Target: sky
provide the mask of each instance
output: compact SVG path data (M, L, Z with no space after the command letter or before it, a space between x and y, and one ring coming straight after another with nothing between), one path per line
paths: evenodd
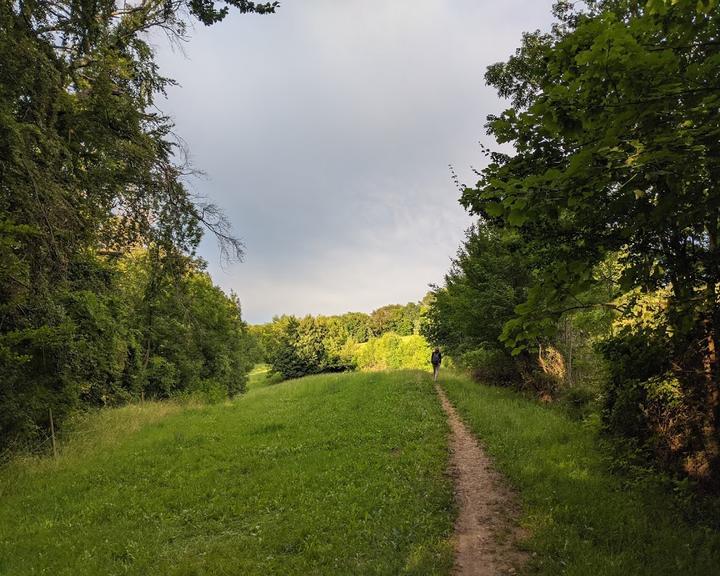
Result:
M552 0L284 0L276 14L263 16L232 13L221 23L207 28L198 23L190 31L190 40L180 50L161 40L155 43L161 72L179 82L157 106L174 119L177 133L189 147L192 165L206 174L188 183L194 192L220 206L247 248L243 263L223 265L216 242L208 235L199 248L215 283L239 296L245 321L262 324L278 314L336 314L348 311L370 311L384 305L420 300L432 284L441 283L472 219L458 203L459 191L451 179L451 164L464 185L476 182L472 169L484 166L478 142L492 145L483 128L487 115L502 111L504 104L483 80L487 65L506 59L519 45L522 32L550 28Z

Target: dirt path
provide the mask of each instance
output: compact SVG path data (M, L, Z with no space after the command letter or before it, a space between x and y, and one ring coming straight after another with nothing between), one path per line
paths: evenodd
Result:
M451 405L442 389L436 383L436 389L448 418L451 429L451 471L455 484L455 496L460 511L455 526L455 573L462 576L490 576L514 574L527 559L527 554L517 549L516 544L523 534L517 523L519 508L516 497L505 485L503 479L493 468L491 462Z

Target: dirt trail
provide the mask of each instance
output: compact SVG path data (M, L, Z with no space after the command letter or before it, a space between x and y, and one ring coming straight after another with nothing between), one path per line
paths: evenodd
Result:
M502 478L493 468L491 462L451 405L442 389L436 384L436 389L448 418L451 429L451 471L455 484L455 496L460 511L455 526L455 573L461 576L490 576L514 574L527 559L527 554L517 549L516 543L524 535L517 523L519 508L516 497L506 486Z

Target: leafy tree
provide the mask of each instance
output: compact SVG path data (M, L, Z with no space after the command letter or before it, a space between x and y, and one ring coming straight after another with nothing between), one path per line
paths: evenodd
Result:
M283 316L274 319L272 324L273 340L268 352L268 361L273 372L278 373L285 379L296 378L319 372L319 358L317 353L321 344L319 341L313 344L305 334L303 348L301 352L298 345L301 337L300 321L293 316ZM309 327L306 321L305 328Z
M320 317L316 320L324 326L325 332L323 339L323 343L327 356L325 371L341 371L351 368L351 360L349 352L349 346L356 341L350 333L346 320L343 316Z
M453 262L451 270L445 277L444 286L434 288L433 293L434 298L427 312L427 321L423 328L423 333L431 343L442 347L452 356L462 361L463 356L468 367L487 377L518 380L518 372L500 338L504 324L513 317L515 307L524 301L532 278L530 260L523 252L523 241L516 232L493 227L481 221L467 231L465 241Z
M421 336L417 335L401 336L393 332L388 332L379 337L371 338L368 342L356 346L353 351L353 359L359 370L388 370L411 369L427 369L429 364L431 352L427 340Z
M193 253L205 228L216 234L226 255L239 257L243 246L230 235L228 224L219 209L192 196L182 181L189 172L182 149L172 137L172 122L153 108L154 98L173 82L159 73L148 38L149 31L163 31L174 40L183 39L188 21L196 19L207 25L225 18L231 6L243 13L273 12L276 3L257 4L243 0L143 0L123 4L110 0L19 0L0 4L0 257L0 442L37 435L46 425L49 406L58 418L87 401L98 402L132 393L141 383L130 381L138 375L122 359L149 367L147 333L136 334L126 325L121 304L112 293L115 259L142 245L158 252L149 285L163 291L165 278L183 278L184 255ZM157 367L156 373L165 386L174 366ZM144 311L160 322L150 305Z
M357 342L365 342L372 336L371 320L369 315L361 312L349 312L338 317L340 321L344 326L350 338Z
M395 304L383 306L374 311L370 314L370 326L373 336L379 336L388 332L393 332L403 336L415 334L419 330L420 312L420 307L417 303L411 302L405 305Z
M371 329L374 336L379 336L387 332L396 331L397 326L402 320L403 306L399 304L392 304L384 306L373 311L370 316L371 324Z
M419 303L410 302L403 307L401 315L395 326L395 331L402 336L407 336L419 333L420 325L420 321L421 307Z
M391 305L382 307L370 314L352 312L337 316L307 316L301 319L290 316L275 317L270 324L251 327L251 331L259 341L266 361L271 365L272 370L286 378L295 378L315 373L351 370L357 367L366 368L383 366L392 368L425 366L428 362L423 353L427 344L423 338L408 340L401 338L416 334L421 322L422 306L415 303L404 305ZM380 342L379 337L389 336ZM417 359L423 357L422 363ZM377 333L381 336L372 336Z
M606 0L590 2L581 10L561 1L555 8L559 21L550 34L525 34L521 48L506 62L489 67L486 78L512 105L499 116L489 118L488 129L498 142L514 145L513 154L494 153L477 186L464 191L462 201L466 207L500 226L516 229L544 266L542 274L503 331L502 339L519 352L533 339L552 334L558 324L552 320L571 308L592 305L579 297L593 284L593 268L611 252L622 253L622 288L648 290L667 289L668 363L662 362L654 367L654 378L675 380L690 409L685 432L675 454L687 473L710 482L720 482L720 366L717 355L720 320L720 249L718 245L720 152L717 135L720 128L720 58L717 41L720 23L714 2L683 2Z

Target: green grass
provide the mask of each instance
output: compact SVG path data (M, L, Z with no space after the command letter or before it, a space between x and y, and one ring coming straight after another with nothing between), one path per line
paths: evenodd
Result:
M202 575L303 574L449 574L452 562L451 535L454 508L450 480L444 473L447 462L447 427L427 374L418 372L362 373L317 376L279 384L260 368L250 375L249 392L238 400L210 406L152 402L96 412L74 426L56 461L49 458L19 458L0 470L0 575L19 576L34 574L73 575L121 574ZM716 529L690 522L682 513L682 504L662 483L611 475L593 423L583 423L503 389L486 387L443 370L440 380L452 401L521 496L524 508L523 522L531 535L524 545L534 554L527 572L551 575L712 575L720 564L720 535Z
M536 554L529 569L530 573L599 576L610 575L627 576L696 575L708 576L720 573L720 533L708 526L694 525L684 518L681 504L661 482L634 480L612 475L597 438L596 424L573 421L559 411L536 403L508 390L479 385L463 377L449 376L440 379L450 399L486 447L498 467L521 493L525 514L523 522L533 535L525 545Z
M138 574L189 575L314 574L448 574L453 559L449 540L454 512L451 482L444 473L447 461L447 426L427 375L413 372L318 376L254 389L236 401L210 406L183 406L155 403L98 412L79 428L77 438L64 445L57 463L48 458L17 460L0 471L0 574L18 576L33 574L72 575Z
M248 375L247 390L254 390L276 384L280 383L282 380L281 374L270 374L271 367L267 364L257 364Z

